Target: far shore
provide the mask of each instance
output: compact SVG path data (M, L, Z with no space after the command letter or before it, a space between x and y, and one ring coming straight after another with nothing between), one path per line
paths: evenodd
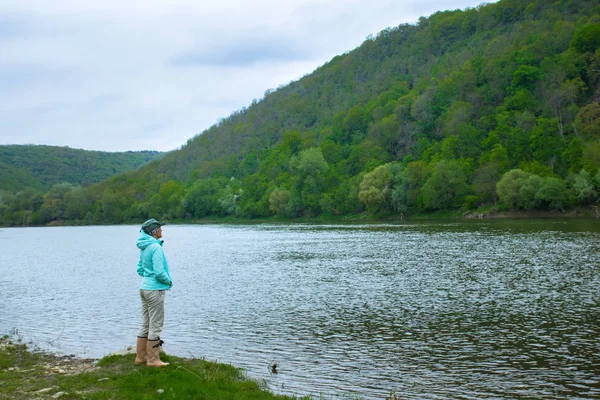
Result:
M380 215L365 213L340 216L328 216L291 218L273 217L249 219L245 218L211 216L198 219L178 219L158 218L165 221L169 224L278 224L310 223L327 224L354 223L374 224L381 223L399 223L413 221L438 220L466 220L483 219L487 220L534 219L588 219L592 220L600 218L600 209L596 207L584 208L578 208L561 211L531 210L526 211L518 210L499 211L492 209L472 210L464 212L456 211L443 211L431 213ZM83 221L57 220L44 225L20 225L11 227L37 227L70 226L122 225L131 225L142 224L142 220L129 220L116 224L112 223L106 224L96 221Z

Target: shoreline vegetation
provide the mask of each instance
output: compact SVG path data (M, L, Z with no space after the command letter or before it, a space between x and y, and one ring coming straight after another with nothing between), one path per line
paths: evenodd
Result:
M135 366L134 361L135 355L127 351L109 355L98 360L55 355L27 345L8 336L0 337L0 398L13 400L28 399L144 399L175 398L206 399L278 399L282 400L295 399L310 399L310 397L294 397L274 394L268 390L266 383L249 379L242 370L231 365L207 361L202 358L182 358L163 354L161 357L172 365L164 368L155 368L144 366Z
M229 216L207 216L202 218L184 219L165 219L170 224L243 224L266 223L288 224L301 223L366 223L370 224L433 220L455 219L468 220L476 219L495 220L522 219L595 219L600 218L600 208L595 207L577 208L561 211L552 210L506 211L501 211L481 209L462 212L454 211L431 213L413 214L408 216L400 215L392 215L380 216L366 213L342 216L329 216L288 218L282 217L248 218L241 218ZM120 223L88 223L78 220L56 220L47 224L18 226L0 226L1 227L41 227L64 226L113 225L120 225L141 224L143 220L124 221Z

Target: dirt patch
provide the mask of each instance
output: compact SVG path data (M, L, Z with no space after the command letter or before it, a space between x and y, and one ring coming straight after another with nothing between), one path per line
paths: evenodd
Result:
M22 368L18 366L10 367L6 370L24 373L29 372L35 369L41 369L47 374L53 374L74 375L93 371L98 369L97 365L97 360L93 359L79 358L74 355L68 355L60 356L41 351L36 351L40 356L38 361L33 368ZM10 338L0 338L0 351L27 351L21 344L15 344Z
M74 375L93 371L99 369L96 365L97 360L91 359L81 359L71 355L72 356L53 356L48 360L40 364L40 367L44 368L49 375L54 373L68 375Z

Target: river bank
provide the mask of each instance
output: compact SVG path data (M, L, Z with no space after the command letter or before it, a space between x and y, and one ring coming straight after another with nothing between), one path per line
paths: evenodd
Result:
M203 359L188 359L165 355L160 356L171 364L166 368L154 368L134 365L134 355L127 351L105 357L99 360L78 358L73 356L60 356L37 350L8 337L2 337L0 341L0 398L13 400L30 399L136 399L183 398L206 399L232 398L239 399L295 399L295 397L276 395L268 391L265 384L246 378L243 371L230 365L210 362Z
M253 218L241 218L230 216L210 216L202 218L192 218L168 219L168 224L196 224L200 225L207 224L259 224L263 223L272 224L315 223L335 224L342 223L363 223L370 224L411 221L450 219L539 219L588 218L592 219L600 218L600 210L596 205L588 208L574 208L562 211L550 210L499 210L495 207L491 207L466 211L439 211L431 213L401 214L388 214L382 215L365 212L356 214L334 216L326 215L313 217L309 216L303 216L295 218L286 218L277 216ZM0 224L0 227L33 227L56 226L79 226L104 225L100 222L89 222L81 220L56 220L44 225L37 225L33 224L8 226ZM126 220L118 224L111 223L106 225L132 225L141 224L143 220ZM166 220L161 216L154 216L159 219Z

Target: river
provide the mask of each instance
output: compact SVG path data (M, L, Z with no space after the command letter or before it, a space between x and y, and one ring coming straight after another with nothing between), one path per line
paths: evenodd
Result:
M166 352L185 357L201 357L242 367L251 378L265 381L272 392L333 398L384 399L394 392L402 399L495 398L600 398L600 224L598 220L546 220L423 221L392 224L321 224L168 225L163 228L164 248L174 277L174 289L167 294L164 338ZM135 343L139 309L136 242L139 226L0 228L0 275L3 293L0 302L0 334L16 334L42 348L61 353L98 358ZM276 360L279 373L273 374L268 367Z

